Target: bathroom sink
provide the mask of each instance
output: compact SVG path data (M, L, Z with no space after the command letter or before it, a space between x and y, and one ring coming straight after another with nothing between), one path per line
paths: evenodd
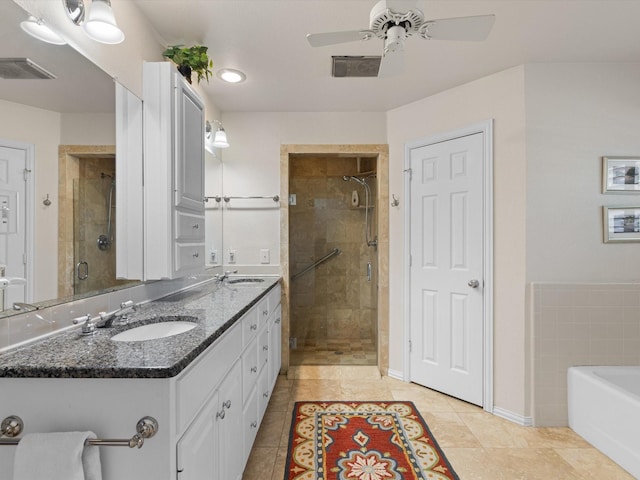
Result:
M264 282L264 279L260 278L244 277L246 278L235 278L229 279L227 283L230 284L248 284Z
M184 333L196 327L196 323L185 321L162 321L164 322L153 323L144 325L126 330L111 337L111 340L128 342L152 340L157 339L164 338Z

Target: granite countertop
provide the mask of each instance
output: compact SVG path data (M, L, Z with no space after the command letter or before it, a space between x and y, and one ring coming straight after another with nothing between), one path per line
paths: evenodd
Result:
M99 328L94 335L81 336L79 327L4 353L0 355L0 377L87 378L166 378L175 376L226 331L246 312L279 283L279 277L263 275L264 282L235 285L210 281L140 306L131 316L128 325L108 328ZM192 321L198 325L187 332L174 336L148 341L122 342L112 341L110 337L125 330L149 323L156 323L158 317L168 320L175 320L178 315L181 320Z

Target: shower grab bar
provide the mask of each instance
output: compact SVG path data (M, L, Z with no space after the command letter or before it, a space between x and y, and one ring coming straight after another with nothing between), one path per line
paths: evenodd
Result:
M158 432L158 424L157 420L150 416L146 416L137 421L136 428L137 433L129 439L87 439L84 445L99 446L125 446L131 448L142 448L145 439L153 437ZM16 437L21 433L24 427L23 421L19 416L11 415L3 420L0 431L0 436ZM21 438L12 438L6 439L0 438L0 446L5 445L16 445L20 442Z
M205 196L204 199L205 202L208 202L208 200L213 199L218 203L223 200L226 204L232 199L270 199L275 202L279 202L280 198L278 194L273 196L222 196L224 197L218 196Z
M291 276L291 281L292 281L306 273L311 270L317 267L331 258L341 253L341 251L338 247L308 266L299 272Z

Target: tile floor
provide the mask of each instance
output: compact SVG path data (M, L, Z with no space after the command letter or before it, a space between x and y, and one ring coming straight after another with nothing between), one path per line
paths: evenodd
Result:
M362 339L357 341L349 340L329 340L321 341L315 340L297 348L290 350L290 361L292 365L377 365L377 359L376 346L373 340Z
M408 400L415 403L461 480L596 480L634 480L632 477L568 428L544 428L522 427L487 413L480 408L425 388L386 377L380 378L372 367L309 367L292 367L291 378L279 377L244 473L243 480L283 480L293 402L307 400Z

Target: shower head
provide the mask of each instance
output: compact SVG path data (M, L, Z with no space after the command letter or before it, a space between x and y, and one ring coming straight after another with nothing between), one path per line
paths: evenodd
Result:
M356 182L361 185L365 185L366 182L364 180L354 176L343 176L343 181L349 181L351 180Z

